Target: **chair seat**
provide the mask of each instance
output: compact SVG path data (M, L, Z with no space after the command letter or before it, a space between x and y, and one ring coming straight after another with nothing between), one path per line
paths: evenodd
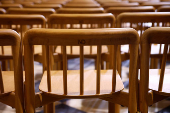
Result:
M66 96L69 98L73 97L80 96L80 75L79 76L80 71L78 70L68 70L67 73L67 84L68 88L67 90L68 94L67 95L63 95L63 71L51 71L51 92L48 92L47 85L47 71L45 71L40 84L39 88L41 91L49 93L55 95L62 96ZM84 70L84 95L80 97L91 97L89 96L94 97L104 95L108 95L112 94L112 70L101 70L100 94L96 95L96 70ZM116 92L123 90L124 88L123 82L122 82L120 77L118 73L116 75Z
M162 91L160 92L158 92L159 81L160 75L160 69L149 69L149 89L151 89L158 93L162 94L163 95L170 95L170 86L169 88L170 84L170 75L169 72L170 74L170 69L165 69L164 78Z
M80 47L78 46L72 46L72 54L71 53L70 48L71 50L70 46L67 46L66 51L67 49L67 54L69 55L79 55L80 53L79 54L80 50ZM97 46L92 46L92 51L90 54L90 46L85 46L84 49L84 55L97 55ZM107 53L108 51L108 50L107 46L102 46L102 53ZM57 46L56 50L54 51L56 52L60 54L61 54L61 46Z
M2 71L3 82L4 86L4 93L9 93L14 91L15 90L14 85L14 72L12 71Z

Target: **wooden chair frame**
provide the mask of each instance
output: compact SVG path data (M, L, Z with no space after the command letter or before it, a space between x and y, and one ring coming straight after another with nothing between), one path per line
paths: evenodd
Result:
M168 53L167 55L168 49L168 45L170 44L170 40L169 38L170 34L169 30L170 31L169 27L152 27L145 31L141 39L141 61L140 80L140 111L143 113L148 113L148 106L152 105L153 104L170 96L169 89L163 88L167 86L169 84L164 84L165 72L165 70L166 60L169 55ZM162 62L160 72L160 74L158 74L154 75L152 79L158 75L160 75L158 81L154 80L154 89L153 90L150 84L151 84L149 81L151 75L150 71L155 69L149 69L149 63L150 49L151 49L150 45L154 43L155 44L164 44L164 52L162 58ZM155 83L159 83L157 84L155 84Z
M131 113L137 113L137 86L138 88L137 81L138 78L136 73L137 59L138 47L139 41L139 37L136 31L132 29L78 29L74 30L70 29L66 30L67 29L32 29L27 32L24 39L24 43L25 59L25 73L26 78L25 81L26 106L26 111L29 113L34 113L35 111L34 109L39 106L36 101L37 101L36 95L37 96L39 95L41 101L41 105L46 103L51 102L65 98L94 98L94 97L103 99L111 102L109 108L110 106L109 112L112 112L113 107L111 103L117 103L128 106ZM83 78L84 74L83 59L83 45L98 45L98 56L97 60L98 60L96 85L96 94L92 95L85 95L83 87L84 80ZM131 58L130 65L130 85L129 94L125 94L125 93L121 91L115 92L118 86L115 87L116 81L116 54L117 48L116 50L118 44L130 44L130 50ZM67 63L66 46L69 45L76 45L81 46L80 59L80 95L68 95L67 92L69 93L67 90ZM34 83L34 73L33 52L33 45L45 45L46 47L47 69L47 82L48 86L47 91L48 92L44 91L38 94L35 94ZM113 72L112 90L110 94L100 94L100 63L101 45L115 45L113 50L115 54L114 53L112 61L114 65L112 66ZM55 44L63 46L63 61L64 59L63 70L64 73L63 78L64 82L63 83L63 94L59 95L54 93L51 83L50 69L50 46L57 45ZM85 43L80 43L83 39ZM56 99L49 100L54 97ZM42 95L46 96L45 99ZM68 40L71 38L73 40ZM42 90L42 88L39 89Z
M3 46L12 46L13 61L14 67L14 71L1 71L1 69L0 70L0 102L1 102L10 106L14 108L16 108L16 113L24 113L24 95L23 78L22 62L21 47L21 41L20 37L15 31L7 29L0 29L0 43L1 41L0 45ZM4 85L6 81L2 80L6 77L7 77L11 76L13 81L13 82L9 80L12 80L8 78L7 80L10 81L10 85L9 83L5 85ZM6 89L4 88L10 87L10 88L14 86L14 91L9 91ZM10 74L13 73L13 76ZM13 83L14 81L14 84L11 84ZM1 68L1 65L0 67Z

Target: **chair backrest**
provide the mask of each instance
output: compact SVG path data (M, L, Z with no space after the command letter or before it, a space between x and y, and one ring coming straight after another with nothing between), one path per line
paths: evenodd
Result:
M157 10L157 12L170 12L170 6L160 6Z
M50 15L49 19L48 20L48 28L53 28L64 29L73 28L71 29L76 28L85 28L89 29L92 28L90 29L97 28L110 28L114 27L114 25L115 19L113 15L108 13L109 14L54 14Z
M100 4L78 4L74 3L76 4L67 4L62 7L69 8L100 8L101 7Z
M6 10L2 8L0 8L0 14L5 14L6 12Z
M39 4L34 4L36 5L26 5L23 7L28 8L51 8L55 9L56 12L59 8L63 7L59 4L41 4L43 5Z
M2 4L1 6L0 4L0 8L5 8L3 9L8 10L10 8L22 8L22 5L20 4Z
M161 6L163 6L170 5L170 2L145 2L140 5L145 6L152 6L156 8L154 9L156 9Z
M51 8L9 8L8 11L9 14L40 14L46 17L46 18L50 17L48 16L55 13L55 10Z
M110 7L134 7L139 6L139 3L106 3L101 6L105 9L106 9Z
M140 35L141 37L143 33L147 28L152 27L158 27L158 26L160 27L169 26L170 13L168 12L140 12L139 13L135 12L136 13L120 13L122 14L118 15L117 20L117 27L130 27L136 29Z
M0 18L0 27L4 29L4 28L9 29L13 29L18 32L21 36L21 40L22 39L25 32L27 30L34 27L36 28L40 27L41 29L41 27L45 28L45 23L46 21L44 16L40 15L26 15L10 14L3 14L5 15L1 15Z
M169 86L169 70L167 73L165 70L166 62L170 52L169 48L170 40L169 35L170 37L170 28L168 27L154 27L147 29L142 36L141 41L141 51L142 49L141 58L141 66L140 77L141 77L140 81L141 87L141 91L145 91L147 92L143 92L145 96L148 92L148 89L151 89L159 93L160 94L165 95L163 94L168 93L169 96L170 91L168 86ZM158 70L157 73L151 73L154 71L149 71L149 62L150 50L152 49L150 45L152 44L163 44L162 51L161 62L161 69ZM149 81L151 81L155 84L153 85L149 85ZM165 78L165 74L168 74L166 77ZM151 75L153 76L151 79ZM154 83L153 81L154 79Z
M104 13L104 9L102 8L60 8L57 12L57 13L64 14L93 14L100 13Z
M136 7L108 7L110 8L106 9L106 13L112 13L116 18L120 13L129 12L155 12L155 10L153 6L140 6Z
M7 94L12 93L15 89L15 97L16 101L14 102L6 103L9 105L13 107L18 107L22 106L22 108L24 104L23 84L23 78L22 63L21 46L21 40L19 34L12 30L8 29L0 29L0 46L11 46L12 48L13 59L14 69L14 74L11 70L10 74L11 73L13 73L14 77L14 84L8 77L12 75L4 75L9 73L3 72L1 70L1 65L0 68L0 96L4 95L2 94ZM12 85L11 85L10 89L13 89L13 91L10 91L9 88L8 84L5 85L3 81L10 81ZM18 103L19 104L21 104L22 103L23 105L20 105L15 106L15 102ZM0 57L1 61L3 57ZM2 77L5 76L7 77ZM6 78L5 80L3 79Z
M33 79L28 79L26 80L26 84L27 86L31 86L27 91L28 95L31 94L29 95L35 94L34 89L34 73L33 52L33 45L45 45L46 47L47 75L47 82L48 86L47 91L51 92L52 91L56 92L52 89L51 89L50 66L51 58L50 60L51 46L57 45L62 46L61 50L63 54L63 95L67 95L69 83L67 86L67 61L66 46L79 46L80 48L80 82L79 80L80 86L80 95L83 96L87 96L84 92L84 61L83 50L84 46L98 45L97 46L97 68L96 73L97 71L96 80L96 91L95 96L100 96L100 93L102 96L102 92L100 92L100 83L101 79L100 81L101 59L101 46L104 45L114 45L113 55L112 60L112 66L113 72L112 83L107 87L111 87L110 93L117 91L119 86L115 87L116 77L116 60L117 46L120 45L125 44L129 44L130 46L130 76L131 74L130 86L137 86L135 82L132 80L137 80L136 72L137 60L138 47L139 41L139 37L137 33L134 29L117 29L111 28L113 29L32 29L28 31L25 35L24 40L24 50L25 67L25 76L28 76ZM131 87L130 91L134 91L136 87Z

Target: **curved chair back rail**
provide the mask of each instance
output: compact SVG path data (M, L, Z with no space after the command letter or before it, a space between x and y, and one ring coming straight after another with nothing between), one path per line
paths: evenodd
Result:
M40 14L46 17L46 18L50 17L48 16L55 13L55 10L51 8L9 8L8 11L9 14Z
M103 4L102 6L105 10L106 9L110 7L135 7L139 6L139 3L105 3L107 4Z
M104 13L104 9L102 8L60 8L57 12L57 13L64 14L88 14L95 13L93 14L100 13Z
M20 4L2 4L1 6L0 4L0 8L5 8L3 9L8 10L10 8L22 8L22 5Z
M156 9L161 6L166 6L170 5L170 2L145 2L140 5L145 6L152 6L156 8L154 9Z
M56 12L59 8L63 7L59 4L41 4L43 5L39 4L34 4L36 5L26 5L23 7L28 8L51 8L55 9Z
M6 10L2 8L0 8L0 14L5 14L6 12Z
M67 6L67 4L62 7L67 8L99 8L102 7L98 4L68 4Z
M168 47L169 49L170 39L170 28L168 27L154 27L147 29L143 34L141 40L141 48L142 52L141 57L141 62L140 81L140 94L143 94L141 95L140 96L140 108L141 112L148 112L148 106L150 106L155 103L166 98L170 96L169 80L169 76L170 70L165 68L167 59L169 56L169 52L170 54ZM150 50L152 49L151 44L163 44L162 49L163 51L161 59L161 69L149 69L149 62ZM149 93L150 95L150 96L148 95ZM155 94L156 96L156 97L154 96Z
M170 12L170 6L160 6L157 10L157 12Z
M78 24L81 26L79 27L75 26L76 29L77 28L83 28L83 24L91 24L91 26L90 27L86 26L84 27L87 28L93 28L93 24L109 24L105 26L104 25L97 28L102 28L113 27L114 25L114 23L115 19L113 15L108 13L109 14L54 14L50 15L49 19L48 20L48 24L50 29L52 26L52 24L56 24L61 25L59 24L63 25L57 28L65 28L68 26L62 26L65 24L70 24L70 28L74 28L74 26L71 24Z
M152 6L139 6L137 7L111 7L105 10L107 11L104 12L108 13L112 13L116 18L119 14L126 12L155 12L155 8Z
M26 100L26 108L27 112L30 111L34 111L36 106L35 104L38 100L35 95L34 84L34 74L33 51L33 45L46 45L46 50L47 72L44 73L43 78L41 82L40 89L43 93L37 94L38 95L47 94L48 98L59 97L52 100L48 99L46 103L54 102L56 100L67 98L95 98L93 97L105 99L105 96L113 97L114 92L118 92L123 89L123 84L119 80L119 76L116 75L116 60L117 46L123 44L130 44L131 48L130 74L131 77L130 82L130 86L129 103L131 102L134 104L129 104L129 110L136 112L137 110L137 99L133 97L137 97L136 90L137 92L137 82L133 82L138 79L136 72L139 37L137 33L134 29L116 29L111 29L32 29L28 31L25 35L24 39L24 43L25 59L25 74L26 78L25 82ZM109 82L103 82L106 81L102 77L102 70L100 69L101 49L101 45L114 45L113 66L112 68L114 73L107 75L111 77ZM88 45L97 45L97 61L98 63L96 72L97 74L87 79L86 78L89 71L86 71L84 69L83 47ZM66 46L70 45L80 46L80 70L76 71L67 70L67 61ZM51 61L50 56L51 51L50 47L56 45L62 46L63 60L63 71L51 71L50 64ZM77 73L76 76L80 76L76 80L77 82L74 81L75 77L74 76L75 71ZM58 77L59 75L61 80L54 78L53 79L55 72ZM73 76L69 76L72 72ZM106 88L106 91L101 89ZM73 85L74 88L70 89ZM73 77L73 79L69 77ZM57 82L54 80L58 80ZM61 83L58 82L61 81Z
M117 20L117 27L124 27L122 26L127 27L132 27L139 31L140 31L140 35L142 35L143 31L148 28L152 26L152 27L161 26L159 27L167 26L169 22L170 17L170 13L168 12L142 12L136 13L138 12L134 13L136 12L132 13L120 13L122 14L118 15ZM126 25L124 26L123 23L130 23L130 24L126 26ZM151 23L149 24L146 23ZM137 24L135 25L132 24Z
M0 68L0 102L1 102L10 106L14 108L16 108L16 112L19 113L24 113L24 99L23 82L23 77L22 64L21 47L20 48L21 40L19 34L12 30L8 29L0 29L0 46L4 46L3 47L7 46L11 46L12 48L13 59L14 71L1 71L1 65ZM1 60L1 55L0 58Z
M45 21L45 17L41 15L25 15L9 14L4 14L6 15L1 15L0 18L0 25L3 25L0 27L5 28L13 29L13 26L16 30L17 31L22 34L22 30L20 31L17 30L17 25L22 25L20 26L25 25L29 25L33 27L32 25L41 25L42 27L46 27L44 26L46 19ZM16 25L16 29L14 26L12 25ZM21 36L22 38L22 35Z

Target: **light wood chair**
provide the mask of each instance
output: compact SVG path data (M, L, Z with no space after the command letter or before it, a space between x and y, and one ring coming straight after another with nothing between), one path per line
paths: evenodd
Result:
M104 13L104 9L102 8L60 8L57 12L57 13L62 14L91 14Z
M0 16L0 23L1 29L12 29L16 31L20 34L21 38L21 43L23 38L23 37L25 33L28 29L35 28L45 28L45 23L46 21L44 16L40 15L30 15L8 14L4 14ZM7 60L13 59L12 58L11 47L7 46L0 48L0 55L6 56L6 60L7 59L3 64L3 70L8 70L8 62L9 62L13 63L12 62ZM37 61L43 63L42 56L42 48L41 46L37 46L35 50L35 61ZM12 70L13 68L12 64L10 64L10 69ZM4 52L3 50L4 48Z
M13 3L15 4L4 4L0 5L0 8L2 8L6 10L8 10L10 8L22 8L22 5L21 4L17 4Z
M55 13L55 10L51 8L9 8L8 10L8 14L38 14L43 15L47 20L50 15Z
M137 7L110 7L105 10L106 13L111 13L116 17L120 14L126 12L155 12L155 8L152 6L139 6Z
M12 47L13 61L14 67L14 71L1 71L1 65L0 68L0 102L1 102L12 107L16 109L16 113L24 113L24 94L23 79L22 62L21 49L20 44L21 46L21 40L19 34L18 35L15 31L7 29L0 29L0 46L10 46ZM3 60L3 56L0 56L0 59Z
M170 6L160 6L159 8L158 6L157 12L170 12Z
M140 80L140 111L143 113L148 113L148 106L150 106L155 103L159 101L169 97L170 95L170 89L169 84L170 84L169 80L170 76L169 77L170 69L165 69L166 63L166 61L170 54L169 55L169 50L170 38L169 40L170 32L170 28L168 27L152 27L154 28L150 28L143 33L141 40L141 61ZM151 44L162 44L162 56L161 69L149 69L149 60L150 50L152 49Z
M156 8L154 9L158 9L158 7L162 6L166 6L170 5L170 2L145 2L140 5L145 6L152 6Z
M113 28L115 23L115 19L113 15L109 13L104 13L106 14L54 14L50 15L50 16L48 20L48 28L63 29L89 29L106 28ZM96 50L97 52L97 50L96 46L87 46L85 49L85 56L83 57L93 59L96 61L97 55ZM75 46L68 46L68 47L70 51L67 51L68 60L69 59L76 58L79 58L78 52L79 50L79 48ZM58 63L58 69L63 69L61 68L62 56L62 52L60 51L61 46L57 46L56 50L55 48L55 53L54 53L56 57L54 57L54 61L57 61ZM102 49L102 55L103 53L102 61L110 62L109 59L104 57L106 53L110 52L109 51L107 47L108 46L103 46ZM95 64L97 65L96 62Z
M112 113L114 108L113 103L116 103L128 106L130 113L137 113L137 81L138 77L136 73L137 59L138 51L139 37L137 33L134 29L117 29L111 28L113 29L32 29L27 32L24 38L24 52L25 66L25 83L26 105L26 113L35 113L35 108L45 104L50 103L66 98L72 99L73 98L77 99L80 98L98 98L103 99L109 101L109 112ZM116 61L117 46L122 44L130 44L130 72L130 88L129 93L123 92L123 84L121 80L119 75L116 70ZM35 94L34 83L34 74L33 51L33 45L46 45L46 51L47 71L45 71L39 87L40 93ZM84 70L84 55L83 48L88 45L97 45L97 70ZM67 70L67 55L66 53L68 45L80 46L80 70ZM63 70L51 71L50 62L51 64L50 53L52 52L50 48L55 45L59 45L62 46L63 60ZM112 60L112 70L101 70L101 62L100 64L101 56L101 45L114 45L114 49L112 48L113 55ZM48 112L49 113L55 113L53 104L52 103Z
M117 27L122 28L129 28L129 27L133 28L137 30L140 36L141 37L144 31L149 28L152 27L168 27L169 25L170 13L168 12L138 12L134 12L132 13L121 13L117 18ZM156 45L156 44L151 46L154 48L151 52L150 58L151 56L151 63L150 68L158 68L158 60L160 57L160 45ZM122 51L122 61L128 59L128 47L124 46L121 51Z
M139 3L106 3L101 6L105 9L106 9L110 7L135 7L139 6Z
M73 4L67 4L62 7L66 8L100 8L101 7L100 4L84 4L77 3Z
M6 12L6 10L2 8L0 8L0 14L5 14Z
M59 8L63 7L59 4L36 4L34 5L26 5L23 7L28 8L51 8L55 9L56 12Z

